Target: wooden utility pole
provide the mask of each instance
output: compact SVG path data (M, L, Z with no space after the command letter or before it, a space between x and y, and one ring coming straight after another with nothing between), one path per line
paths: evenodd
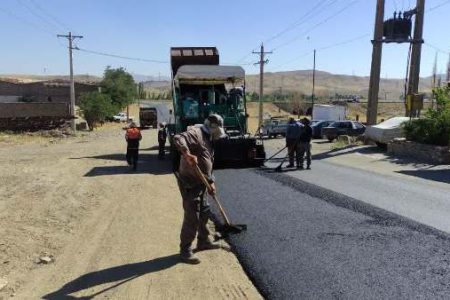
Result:
M314 49L313 64L313 71L312 84L312 88L311 105L311 119L313 115L314 104L315 100L315 79L316 61L316 49Z
M72 35L70 31L68 35L62 35L58 34L57 37L61 38L59 37L67 38L69 42L69 53L70 75L70 114L72 118L71 121L71 127L74 132L76 130L75 121L76 117L75 108L75 87L73 69L73 41L77 38L81 39L83 36L76 35Z
M425 0L417 0L417 4L415 10L415 15L414 34L412 44L411 58L410 63L409 72L408 89L407 94L409 95L418 93L420 70L421 52L423 40L424 8L425 10ZM410 115L410 111L406 111L406 115Z
M258 126L258 130L260 129L263 123L263 95L264 69L264 65L269 62L268 61L265 57L266 54L270 54L273 52L264 52L264 47L263 43L261 43L260 50L260 52L256 52L254 51L251 53L260 55L260 59L258 63L255 63L260 65L260 77L259 98L259 115Z
M370 78L369 87L368 103L367 112L367 124L372 125L377 123L378 96L379 92L379 88L381 65L382 49L383 27L384 12L385 4L385 0L377 0L376 13L374 34L374 38L372 42L373 46L373 50L372 57Z

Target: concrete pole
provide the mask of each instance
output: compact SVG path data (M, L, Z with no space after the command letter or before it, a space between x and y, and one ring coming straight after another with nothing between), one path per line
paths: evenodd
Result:
M263 75L264 77L264 63L265 65L264 58L264 54L265 56L264 50L264 46L265 45L261 44L260 53L260 63L259 61L260 69L260 77L259 96L259 111L258 128L260 128L263 123L263 84L264 80Z
M378 96L379 92L379 87L381 66L382 50L383 26L385 0L377 0L376 12L375 27L374 31L373 48L371 68L369 87L368 103L367 112L367 124L372 125L377 123Z
M425 10L425 0L417 0L413 40L409 72L408 89L407 94L417 94L418 92L420 71L421 52L423 40L424 8ZM410 111L406 111L406 115L408 116L412 113Z
M69 42L69 50L70 70L70 111L72 119L71 120L71 127L74 132L76 131L76 124L75 120L76 116L75 107L75 87L73 69L73 40L71 32L70 31L68 36Z

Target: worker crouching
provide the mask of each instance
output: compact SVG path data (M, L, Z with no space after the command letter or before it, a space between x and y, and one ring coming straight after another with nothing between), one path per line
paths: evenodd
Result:
M126 131L125 138L127 142L127 149L126 158L128 165L132 166L133 170L136 170L139 156L139 144L142 137L141 133L139 129L134 122L131 122L128 129Z
M194 264L200 263L200 260L193 254L192 247L192 243L197 235L197 251L207 250L221 248L210 240L210 234L207 224L211 214L209 205L205 193L215 194L215 181L212 173L214 156L213 142L225 135L223 127L223 119L218 115L215 114L208 117L203 125L198 125L191 127L185 132L174 136L174 142L181 155L179 170L175 172L183 201L184 217L180 237L180 257L183 262ZM197 165L209 182L211 187L209 192L196 172Z

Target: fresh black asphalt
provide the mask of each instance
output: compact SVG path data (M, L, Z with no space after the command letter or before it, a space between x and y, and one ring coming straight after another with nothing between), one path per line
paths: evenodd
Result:
M219 196L228 212L232 222L248 224L247 232L232 236L229 240L244 268L264 297L271 299L450 299L450 237L446 234L363 203L357 200L283 174L276 174L261 170L241 169L237 170L219 170L215 173Z

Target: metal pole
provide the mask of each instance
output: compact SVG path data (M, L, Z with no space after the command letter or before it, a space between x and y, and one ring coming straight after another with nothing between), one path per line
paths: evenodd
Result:
M373 49L372 57L370 78L369 87L368 104L367 111L367 124L372 125L377 123L378 96L379 92L379 88L381 65L382 49L383 27L385 0L377 0L375 26L374 30Z

